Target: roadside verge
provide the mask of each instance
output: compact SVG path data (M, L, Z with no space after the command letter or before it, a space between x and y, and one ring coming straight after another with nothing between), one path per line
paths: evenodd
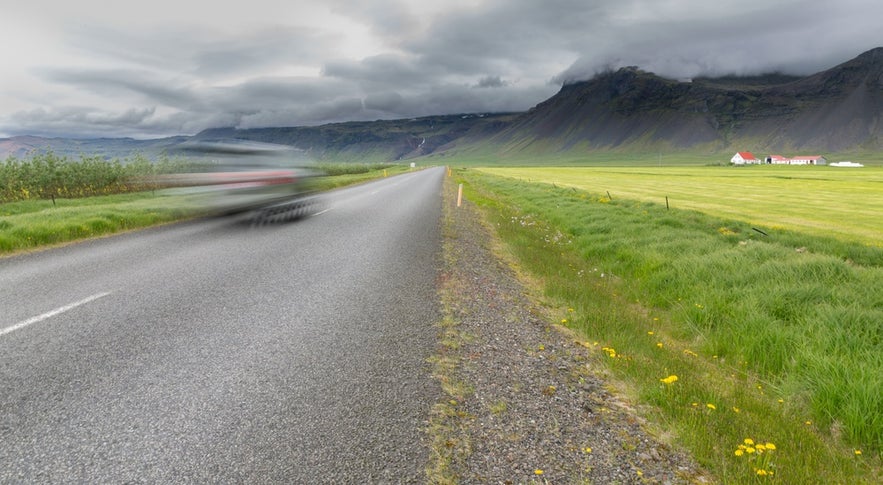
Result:
M492 229L485 224L479 209L466 200L461 208L456 207L456 186L446 178L443 228L445 264L440 281L440 296L445 317L439 328L442 344L433 360L435 376L446 393L445 400L435 406L429 428L433 451L428 471L430 483L705 483L711 480L690 458L648 433L635 412L607 390L601 366L594 363L592 355L564 328L551 324L551 319L526 296L528 292L496 249L499 245Z

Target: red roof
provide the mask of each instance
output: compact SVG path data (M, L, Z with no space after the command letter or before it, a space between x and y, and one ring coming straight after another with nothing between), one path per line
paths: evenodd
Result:
M750 152L738 152L737 154L744 160L757 160L757 158Z

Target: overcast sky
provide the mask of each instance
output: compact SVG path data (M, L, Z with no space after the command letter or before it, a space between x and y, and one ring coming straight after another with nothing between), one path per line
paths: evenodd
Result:
M883 45L883 3L879 0L657 0L159 0L0 0L0 137L24 134L51 136L152 138L178 134L193 134L205 128L313 125L338 121L386 119L469 112L524 111L556 93L563 82L586 79L604 69L632 65L672 78L722 74L748 74L773 71L810 75Z

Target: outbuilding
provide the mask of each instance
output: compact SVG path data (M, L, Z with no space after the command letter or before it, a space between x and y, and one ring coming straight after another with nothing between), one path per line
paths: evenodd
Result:
M737 152L731 159L731 163L736 165L755 164L759 164L762 162L754 156L751 152L746 151L744 152Z
M827 161L824 156L816 155L807 155L805 156L796 156L791 158L790 164L795 165L826 165Z

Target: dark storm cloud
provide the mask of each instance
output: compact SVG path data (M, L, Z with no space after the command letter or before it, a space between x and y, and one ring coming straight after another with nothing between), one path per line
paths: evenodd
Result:
M324 61L326 54L315 47L332 42L335 36L309 27L294 27L269 23L259 28L252 28L242 32L229 32L216 27L164 27L148 32L136 32L103 26L75 26L67 29L71 45L93 57L102 57L115 62L125 61L136 65L149 66L154 70L168 70L186 73L208 79L245 73L255 69L275 66L302 65Z
M811 74L848 60L866 50L883 44L883 36L875 26L877 14L883 13L883 6L866 0L846 0L839 2L796 0L780 2L747 1L723 2L708 11L681 9L669 15L651 16L640 21L630 21L626 16L614 22L616 33L610 32L609 25L605 33L615 35L616 42L584 43L580 58L567 70L555 77L556 82L587 79L603 69L632 65L673 78L682 78L700 75L753 74L777 71L802 75Z
M586 79L603 70L632 65L676 79L703 75L748 74L775 71L807 75L849 60L867 49L883 45L883 35L877 25L883 6L875 0L781 0L722 0L715 2L692 0L484 0L457 0L437 5L407 0L327 0L331 12L347 21L327 24L321 19L288 26L284 15L268 15L263 23L240 26L238 18L172 17L147 29L76 22L62 33L67 46L88 62L68 63L33 70L40 80L65 89L44 98L59 102L0 114L0 132L97 133L136 136L189 133L216 126L247 127L308 124L457 113L525 110L554 94L561 83ZM294 15L299 13L296 2L273 4L280 12L285 4ZM85 99L101 101L89 108Z
M498 76L487 76L479 80L477 87L482 88L501 88L509 84L504 81Z
M53 82L78 87L83 90L106 96L135 94L149 103L171 106L188 106L193 107L197 97L190 89L182 85L175 85L173 81L158 77L155 72L144 70L59 68L39 69L38 75L44 79Z

